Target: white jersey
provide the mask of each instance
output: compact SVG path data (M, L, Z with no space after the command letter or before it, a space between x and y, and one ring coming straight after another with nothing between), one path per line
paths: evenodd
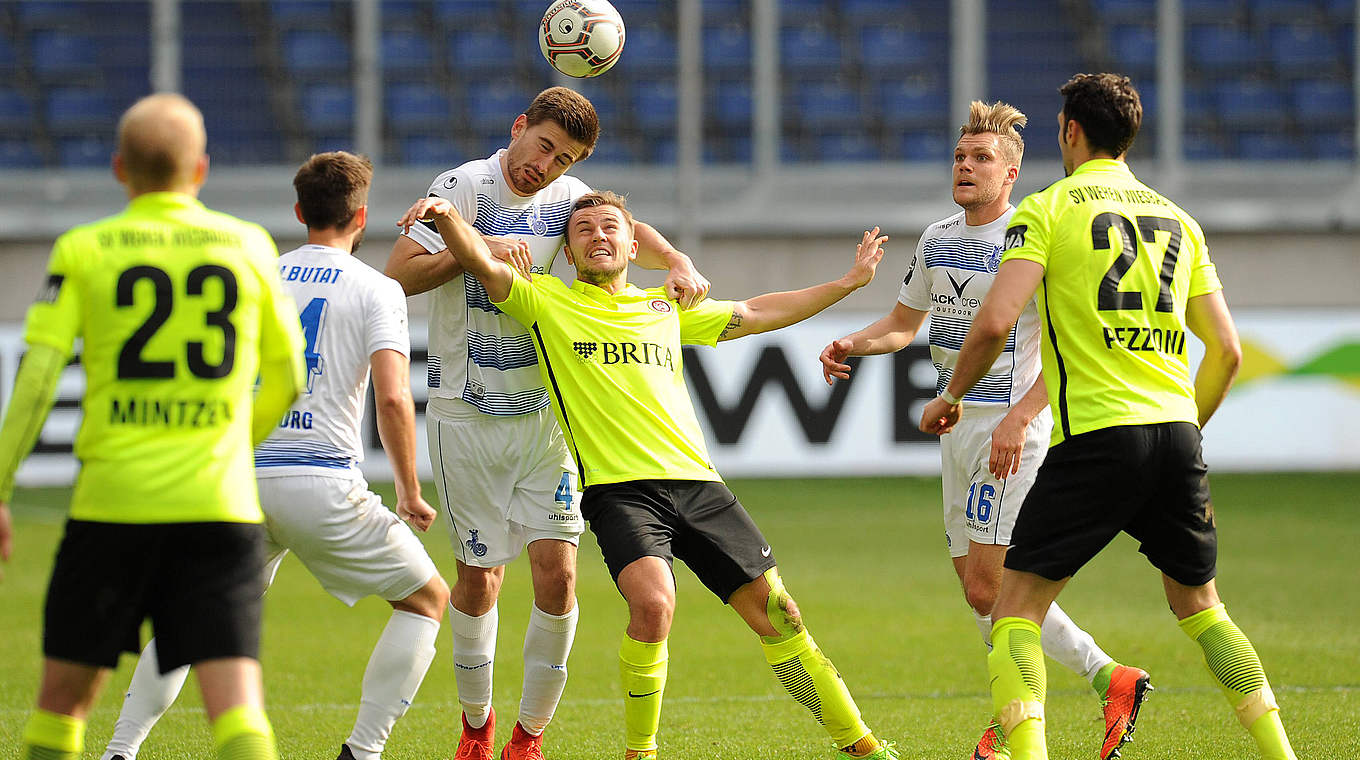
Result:
M532 413L548 407L549 399L540 377L533 341L528 329L493 306L482 284L473 275L461 274L431 292L427 381L432 402L446 414L457 414L450 404L439 404L439 399L460 399L482 414L506 416ZM516 195L505 181L501 166L505 153L503 149L487 159L469 162L437 176L429 188L428 195L447 199L479 233L527 240L535 273L547 273L563 242L567 222L575 200L591 189L581 181L565 174L529 198ZM447 247L432 224L414 225L407 234L432 254Z
M897 298L904 306L930 313L929 344L938 376L937 392L944 390L951 379L959 353L974 318L999 269L1004 233L1016 208L1010 207L997 219L983 226L967 226L963 211L929 226L923 233ZM1025 306L1001 353L986 375L963 397L964 402L1011 405L1021 399L1041 374L1040 323L1033 299Z
M370 374L370 356L377 351L389 348L409 357L410 345L405 294L399 284L341 249L309 244L280 256L279 265L284 287L291 293L299 309L306 346L306 388L273 433L255 449L256 477L330 474L337 477L358 476L357 462L362 461L361 420Z

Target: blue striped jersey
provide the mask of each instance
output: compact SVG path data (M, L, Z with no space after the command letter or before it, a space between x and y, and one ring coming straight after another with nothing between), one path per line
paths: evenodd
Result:
M938 372L937 391L942 391L952 377L958 355L975 316L999 269L1004 233L1015 209L1010 207L999 218L985 225L968 226L963 211L931 225L923 232L899 292L898 301L906 306L929 314L929 341L933 362ZM1003 351L985 376L963 399L967 403L1011 405L1021 399L1040 375L1040 325L1035 304L1031 299L1008 337Z
M528 330L492 304L482 284L474 276L461 274L431 292L427 378L431 399L446 412L454 405L438 403L442 400L462 400L476 413L504 416L532 413L548 407L549 400L539 374L538 362ZM529 198L515 194L502 173L503 149L486 159L472 161L436 176L427 194L445 198L482 234L527 240L537 274L548 273L563 240L573 202L591 189L579 180L565 174ZM407 234L432 254L447 248L432 225L414 225Z

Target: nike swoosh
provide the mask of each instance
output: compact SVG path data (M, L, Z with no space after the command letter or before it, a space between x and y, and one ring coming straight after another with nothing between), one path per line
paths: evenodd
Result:
M630 691L628 693L628 697L639 698L647 697L649 696L654 695L660 692L660 689L649 692L641 694L636 694Z
M760 552L763 557L768 558L771 554L771 548L768 546L762 548Z

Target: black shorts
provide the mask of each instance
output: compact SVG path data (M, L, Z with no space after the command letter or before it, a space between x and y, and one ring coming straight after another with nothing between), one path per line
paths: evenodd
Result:
M263 585L264 527L258 524L222 523L123 524L69 520L58 552L46 600L43 648L45 656L100 667L115 667L121 651L139 652L139 630L143 619L151 618L161 672L206 660L231 657L258 658Z
M777 565L771 549L756 525L728 488L721 482L673 480L643 480L586 487L580 508L599 544L608 568L616 583L623 569L641 557L657 556L672 564L675 557L684 561L708 589L726 603L734 591Z
M1215 577L1217 538L1206 467L1201 456L1201 433L1193 423L1178 422L1147 425L1110 427L1074 436L1051 448L1019 513L1004 567L1037 574L1053 581L1072 576L1123 530L1141 542L1140 549L1155 567L1179 583L1198 587Z

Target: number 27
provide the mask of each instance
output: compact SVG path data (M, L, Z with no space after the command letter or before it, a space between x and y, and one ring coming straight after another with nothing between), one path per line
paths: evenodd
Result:
M1098 251L1111 249L1109 230L1114 229L1120 232L1121 252L1104 276L1098 288L1097 305L1098 310L1141 310L1143 306L1143 293L1136 291L1122 291L1118 289L1119 283L1135 263L1139 249L1138 240L1148 243L1156 242L1156 232L1163 231L1169 233L1159 279L1159 289L1155 311L1169 313L1174 311L1174 302L1171 289L1182 239L1182 227L1178 219L1152 216L1136 216L1137 232L1132 221L1119 213L1105 212L1093 218L1091 231L1093 248Z

